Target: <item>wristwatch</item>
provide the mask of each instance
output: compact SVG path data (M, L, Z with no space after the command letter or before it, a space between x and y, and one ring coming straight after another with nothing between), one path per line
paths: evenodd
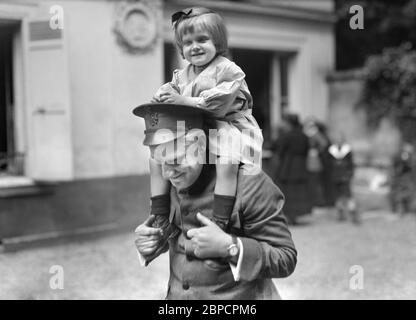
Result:
M233 236L231 236L232 238L232 244L229 245L227 249L228 255L228 257L234 257L238 255L239 251L239 249L237 237Z

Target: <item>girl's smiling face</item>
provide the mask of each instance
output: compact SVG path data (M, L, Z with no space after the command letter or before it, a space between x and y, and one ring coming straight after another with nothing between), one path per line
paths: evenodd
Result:
M201 67L208 64L216 55L216 48L212 39L208 32L200 30L194 30L194 32L189 32L183 35L182 41L183 45L182 49L185 59L190 63L198 67Z

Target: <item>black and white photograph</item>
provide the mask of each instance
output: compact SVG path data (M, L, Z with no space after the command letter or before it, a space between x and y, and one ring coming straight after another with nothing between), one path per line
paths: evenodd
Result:
M0 300L156 300L161 304L153 316L255 315L261 306L243 300L416 300L416 0L0 0ZM218 301L202 305L198 310L191 304L170 305L170 300Z

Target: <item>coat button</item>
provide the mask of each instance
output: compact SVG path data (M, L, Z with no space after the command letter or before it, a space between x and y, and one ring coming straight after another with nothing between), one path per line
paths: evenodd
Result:
M190 287L189 283L185 281L182 286L184 290L188 290Z

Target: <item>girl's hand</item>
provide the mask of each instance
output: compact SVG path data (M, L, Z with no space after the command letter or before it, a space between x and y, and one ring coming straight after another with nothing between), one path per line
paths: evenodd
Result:
M169 103L184 104L184 97L179 94L175 92L165 92L161 94L159 100L164 103Z
M193 106L197 106L198 102L198 98L196 97L189 97L183 96L175 92L165 92L160 95L159 102L167 103L171 103L184 105Z
M152 103L159 103L160 102L157 96L153 96L150 101Z

